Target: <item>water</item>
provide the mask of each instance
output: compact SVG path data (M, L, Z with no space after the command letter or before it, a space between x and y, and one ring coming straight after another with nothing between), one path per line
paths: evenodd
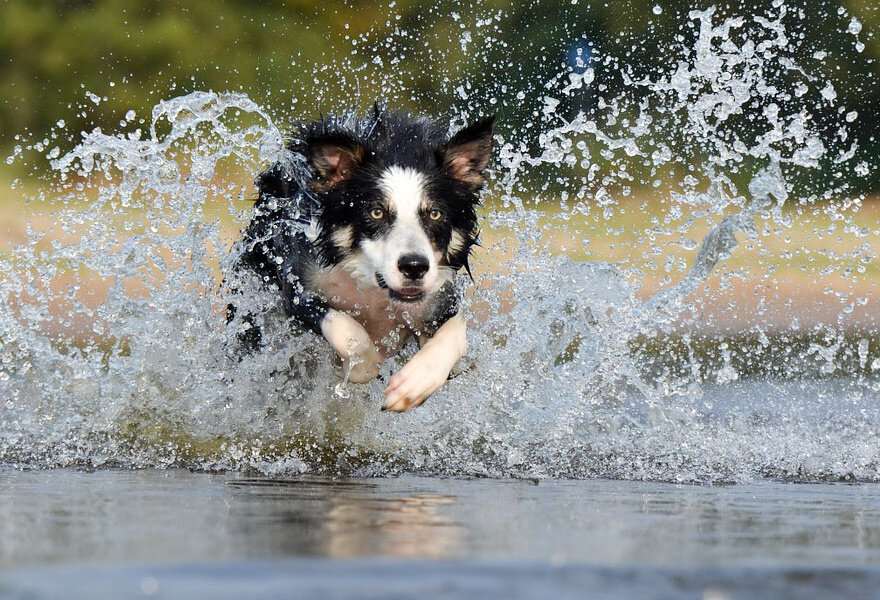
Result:
M129 113L117 131L86 132L74 149L55 148L49 139L17 148L7 162L47 174L38 182L14 181L27 227L0 252L0 573L0 598L119 597L120 593L162 597L354 597L576 597L588 588L599 597L869 597L879 587L880 343L874 316L877 225L858 182L872 173L877 158L852 141L861 117L838 97L841 84L818 75L831 50L808 47L798 33L808 20L807 9L775 1L755 14L722 7L682 14L658 5L648 14L681 21L678 33L659 42L664 60L636 60L652 46L637 37L625 57L580 45L579 63L543 81L524 82L493 53L492 27L464 25L475 15L461 14L461 46L493 81L448 80L453 128L477 115L501 109L497 160L481 217L485 230L472 284L462 281L471 322L465 370L422 408L402 416L380 413L382 385L346 386L321 339L290 336L280 314L265 352L240 359L229 347L223 276L235 259L237 232L249 218L253 175L276 160L301 173L302 158L283 151L283 115L273 114L243 93L193 92L159 102L144 121ZM360 107L360 82L378 82L392 104L409 98L408 76L382 63L354 73L344 58L334 68ZM837 64L861 64L865 27L845 11L834 14L841 39L828 40ZM581 40L572 23L559 40ZM274 300L254 291L253 302L269 306Z
M754 19L714 8L680 15L684 34L665 41L669 59L660 65L595 53L576 70L507 91L542 104L523 125L501 126L494 177L483 215L487 241L474 285L466 286L466 310L472 319L468 368L423 408L402 418L378 413L382 385L341 386L327 346L310 335L291 337L280 322L266 352L240 360L229 348L230 333L222 317L226 291L220 283L236 253L235 232L249 217L249 178L278 159L297 172L303 159L285 152L274 117L242 93L196 92L161 101L146 122L126 118L118 132L91 131L68 153L42 142L16 150L10 162L49 161L50 173L26 206L31 224L24 241L0 256L0 398L0 462L17 467L178 467L283 475L314 473L372 476L405 473L463 476L562 478L604 477L661 481L746 482L766 477L800 480L880 480L875 409L879 349L871 320L854 320L871 303L872 231L857 220L863 198L850 184L871 170L870 157L850 140L859 117L839 104L833 83L816 77L809 65L827 55L804 46L795 32L804 14L779 2ZM836 305L831 322L802 324L796 311L785 324L765 318L761 296L745 330L756 346L715 342L710 356L701 354L702 307L725 303L724 291L746 279L772 291L780 265L767 258L767 245L788 241L801 219L822 219L835 250L820 250L805 269ZM609 264L589 260L590 247L629 232L645 254ZM778 367L743 395L728 387L725 411L716 410L711 386L731 384L768 362ZM498 98L462 93L452 111L453 126L496 105ZM655 211L631 232L610 223L639 210ZM746 267L726 266L742 241L758 253ZM406 87L384 68L385 92L393 101ZM490 44L490 29L469 32L468 45ZM648 351L651 340L674 339L677 346ZM570 251L555 251L548 239L562 234ZM782 256L792 260L799 252L794 242ZM256 304L274 301L254 292Z
M169 470L81 472L59 471L0 472L0 566L19 569L0 573L0 597L48 598L63 590L65 597L112 598L124 593L178 597L208 589L218 598L232 598L246 590L256 598L324 592L342 598L441 592L450 598L470 597L477 588L492 597L573 597L587 586L601 597L663 597L717 593L721 597L816 597L826 593L849 593L861 598L880 575L880 489L875 485L799 485L767 482L730 486L692 486L605 480L573 481L463 480L413 477L364 479L271 479Z
M671 567L773 566L864 566L880 564L880 488L875 485L790 484L766 481L732 486L692 486L607 480L559 481L474 479L466 480L413 477L361 479L306 477L264 479L232 474L208 474L174 471L59 471L4 472L0 508L3 518L0 562L4 567L46 564L158 563L228 561L289 557L525 560L622 566L635 564Z

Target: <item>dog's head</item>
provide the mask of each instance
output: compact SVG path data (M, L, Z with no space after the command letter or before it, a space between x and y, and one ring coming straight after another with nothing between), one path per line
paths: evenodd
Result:
M493 118L484 119L464 128L447 140L438 123L425 119L414 119L399 115L385 115L378 120L367 135L359 135L342 128L315 127L304 136L304 149L315 176L311 187L320 197L322 205L318 243L324 261L330 265L342 265L350 269L362 282L386 288L391 298L399 302L417 302L436 291L461 267L465 267L478 233L476 211L480 191L485 183L484 172L491 157Z

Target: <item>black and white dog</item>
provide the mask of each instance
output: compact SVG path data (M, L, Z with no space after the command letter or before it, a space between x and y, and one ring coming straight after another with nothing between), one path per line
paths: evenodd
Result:
M324 337L338 353L350 382L365 383L377 377L382 361L398 352L414 334L421 349L388 382L383 410L404 411L421 404L442 385L466 350L465 320L459 311L459 298L452 279L463 266L469 273L468 258L478 236L476 209L492 150L493 116L465 127L450 138L442 122L374 109L370 116L355 118L329 117L302 127L288 147L289 156L304 157L308 167L298 175L290 165L276 163L257 179L259 194L253 219L245 231L237 269L255 273L265 287L279 293L285 312L299 325ZM254 314L239 315L240 339L253 348L260 346L261 333ZM229 309L230 320L237 314L234 304Z

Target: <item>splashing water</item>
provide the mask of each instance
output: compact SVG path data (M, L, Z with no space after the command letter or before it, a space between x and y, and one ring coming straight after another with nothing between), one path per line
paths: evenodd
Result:
M52 180L38 200L26 241L0 257L0 462L22 466L183 466L200 469L257 469L266 473L322 471L377 475L407 471L455 475L731 480L759 477L880 479L880 451L876 430L877 361L867 336L851 344L843 322L821 330L806 347L768 338L758 314L754 323L757 340L744 362L767 362L765 374L746 383L726 341L704 356L690 331L701 325L695 294L734 251L738 234L759 245L762 237L788 235L796 210L828 213L855 239L846 178L820 175L867 168L846 134L853 120L844 108L819 123L812 110L836 103L833 86L812 76L785 24L795 17L779 4L772 15L753 19L718 17L714 8L688 15L694 34L673 44L665 70L641 74L622 59L597 54L587 66L518 93L544 96L528 127L499 135L498 169L483 218L490 242L481 251L485 267L466 291L466 312L473 317L465 369L423 408L401 417L380 413L382 384L346 385L325 343L311 335L291 336L280 315L264 352L241 359L229 351L221 278L235 258L234 231L248 219L246 179L279 159L300 170L303 158L286 153L281 132L266 111L242 94L197 92L161 102L153 110L147 132L109 134L93 130L71 153L51 156ZM709 225L700 242L682 242L692 264L675 282L668 261L657 292L646 298L645 269L626 262L613 266L550 250L544 233L561 231L584 246L594 241L578 232L578 222L609 223L632 208L631 190L641 183L667 211L640 235L695 237L701 222ZM674 351L649 352L652 341L681 333ZM837 259L841 265L870 262L870 247ZM455 124L475 111L463 86ZM571 99L593 98L592 105L566 114ZM480 31L475 28L460 43L478 47ZM606 82L618 78L621 92L609 97ZM253 303L272 303L255 289ZM386 377L406 359L385 365ZM537 200L559 198L558 208ZM859 363L847 378L847 361Z

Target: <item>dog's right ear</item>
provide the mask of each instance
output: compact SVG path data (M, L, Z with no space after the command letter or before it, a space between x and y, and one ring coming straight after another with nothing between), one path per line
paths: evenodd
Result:
M355 169L362 164L367 154L366 149L360 142L353 137L342 133L324 133L309 137L305 141L307 158L317 177L312 186L316 191L326 191L350 177Z

